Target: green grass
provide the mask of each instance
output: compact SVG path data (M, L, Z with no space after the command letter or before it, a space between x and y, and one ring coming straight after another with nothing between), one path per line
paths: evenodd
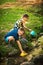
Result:
M7 33L5 32L7 32L14 27L14 23L19 19L20 19L23 14L27 13L29 15L29 19L27 25L26 23L27 27L28 27L36 31L37 32L39 32L41 30L39 29L43 22L43 16L41 16L37 14L35 15L34 13L30 13L25 10L25 9L17 7L18 8L14 8L10 9L11 8L7 9L0 9L0 31L1 29L0 36L1 42L3 42L4 35Z
M31 12L27 11L27 10L20 7L15 7L17 8L12 8L4 9L0 9L0 45L3 45L3 46L0 46L0 52L1 50L3 56L3 52L5 55L8 51L9 50L3 47L4 45L5 44L4 39L5 34L11 29L13 28L16 21L21 18L23 14L27 13L29 15L28 24L27 22L26 26L36 31L37 33L40 32L40 28L43 23L43 16L39 14L35 13L35 14ZM30 44L31 42L29 38L28 37L28 33L30 32L26 32L28 41L29 41L28 44L29 42L28 46L31 47L33 46ZM17 47L16 44L15 47ZM2 47L2 50L1 48ZM6 52L6 53L5 54L5 52Z
M15 21L19 19L20 17L21 19L22 13L23 15L25 11L22 9L16 8L18 9L13 8L15 9L1 9L0 12L0 22L1 20L0 25L1 23L0 27L3 27L4 26L3 30L4 29L8 28L8 29L13 27L15 22L17 22ZM20 12L20 10L21 10L21 11ZM11 26L10 27L10 25L11 25Z
M8 1L4 0L0 0L0 4L3 4L7 2L16 2L16 0L6 0Z

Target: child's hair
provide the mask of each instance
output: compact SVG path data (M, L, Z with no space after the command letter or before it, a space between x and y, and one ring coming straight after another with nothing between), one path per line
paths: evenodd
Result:
M29 17L28 14L25 14L22 16L28 18Z
M19 29L22 31L24 31L24 29L22 28Z
M19 29L24 32L23 35L25 32L23 28L22 28Z

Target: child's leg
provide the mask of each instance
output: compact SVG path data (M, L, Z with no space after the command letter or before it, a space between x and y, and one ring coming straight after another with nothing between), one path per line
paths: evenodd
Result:
M22 46L21 45L19 41L17 41L18 46L21 52L23 52ZM11 35L8 39L10 44L11 41L14 41L14 37L12 36Z
M6 43L9 43L9 47L11 42L15 40L13 36L8 36L10 37L6 37L5 40Z
M9 36L8 38L9 44L10 42L15 40L13 36Z

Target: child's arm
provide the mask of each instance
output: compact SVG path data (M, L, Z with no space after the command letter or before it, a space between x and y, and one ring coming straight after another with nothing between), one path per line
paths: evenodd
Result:
M23 26L26 30L31 31L33 31L31 29L26 27L24 23Z
M19 40L16 41L21 52L23 52L22 46Z

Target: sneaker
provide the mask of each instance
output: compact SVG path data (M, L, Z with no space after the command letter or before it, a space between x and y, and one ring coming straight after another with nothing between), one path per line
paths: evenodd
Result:
M23 57L27 55L29 53L23 52L19 55Z

